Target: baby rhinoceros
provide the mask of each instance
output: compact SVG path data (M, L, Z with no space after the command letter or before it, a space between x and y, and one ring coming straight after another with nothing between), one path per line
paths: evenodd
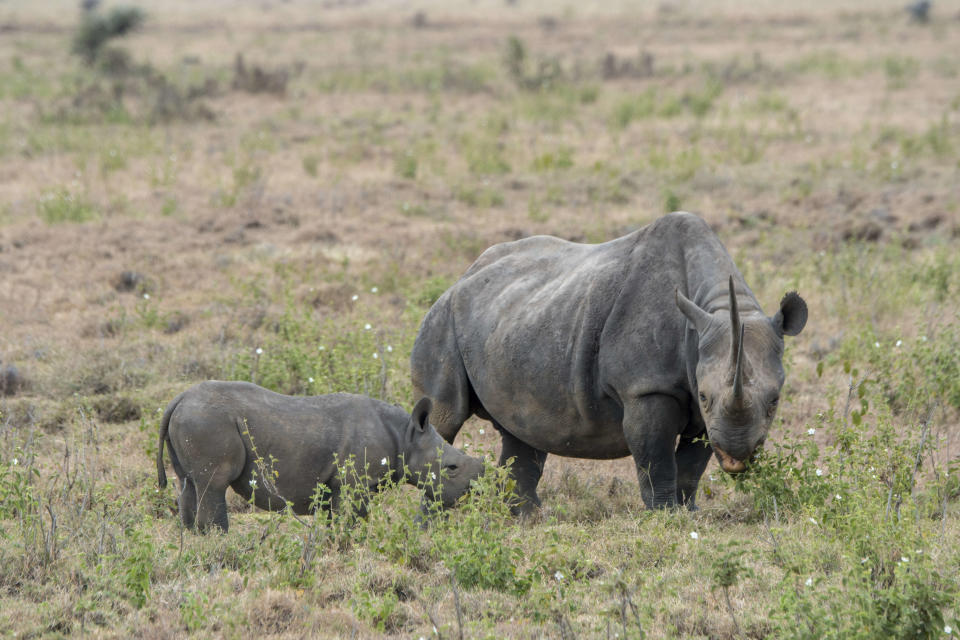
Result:
M428 398L420 399L410 416L401 408L364 396L344 393L307 397L281 395L250 383L206 381L189 389L172 400L161 419L157 465L159 487L167 486L163 458L164 444L168 444L171 461L180 482L179 513L184 526L206 531L212 524L227 532L228 523L225 495L227 486L262 509L282 510L288 501L296 514L310 513L319 483L329 488L329 506L337 509L343 475L338 473L337 465L353 457L359 479L373 489L386 479L401 480L405 466L407 483L424 486L427 500L439 500L444 507L452 506L482 472L483 462L446 444L427 419L432 405Z

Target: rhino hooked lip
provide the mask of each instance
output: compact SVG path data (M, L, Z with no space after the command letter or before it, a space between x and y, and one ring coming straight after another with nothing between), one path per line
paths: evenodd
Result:
M746 468L744 461L735 458L718 447L714 446L714 449L718 456L723 470L728 473L734 474L743 472Z

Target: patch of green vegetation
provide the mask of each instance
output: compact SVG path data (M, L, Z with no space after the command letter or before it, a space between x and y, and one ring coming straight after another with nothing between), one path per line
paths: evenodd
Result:
M541 154L535 157L532 164L532 170L539 172L544 172L569 169L574 166L573 151L571 147L561 147L553 151L549 151Z
M401 178L410 180L415 179L417 175L418 163L417 157L409 150L395 153L394 158L394 173Z
M461 185L456 188L454 192L454 197L459 201L471 207L484 208L500 207L504 205L505 201L502 192L487 183L479 185Z
M312 308L288 302L284 313L269 322L270 331L262 334L255 345L239 352L229 369L231 379L247 380L282 393L315 395L349 389L384 400L406 402L410 394L406 356L412 346L412 336L398 334L379 325L374 315L363 318L359 314L344 318L337 322L317 319Z
M318 156L311 154L302 157L302 166L306 174L312 177L317 177L319 160Z
M919 68L919 64L916 59L908 56L888 56L883 61L883 67L887 81L888 88L893 89L901 89L905 88L916 74Z
M76 193L65 187L60 187L43 192L38 199L37 204L38 215L48 224L55 224L67 222L76 223L82 223L99 218L100 214L97 208L81 194Z
M799 57L786 63L784 67L785 72L791 74L803 74L816 73L832 80L836 80L863 75L867 68L866 64L846 58L834 50L820 50Z

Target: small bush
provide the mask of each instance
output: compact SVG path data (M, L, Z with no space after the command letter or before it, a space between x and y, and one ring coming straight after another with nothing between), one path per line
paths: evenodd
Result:
M134 7L115 7L108 14L104 15L97 12L87 12L84 16L77 33L74 35L73 52L81 57L88 65L92 65L98 58L104 50L104 45L111 40L125 35L139 28L145 20L146 16L141 9Z

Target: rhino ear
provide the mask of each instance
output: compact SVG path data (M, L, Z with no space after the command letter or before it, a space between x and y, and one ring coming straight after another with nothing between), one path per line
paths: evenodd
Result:
M412 411L409 425L408 436L410 440L423 433L427 428L429 424L428 418L432 407L432 403L429 397L423 397L417 403Z
M808 314L808 309L804 300L795 292L790 292L785 295L780 304L780 308L773 318L773 323L778 332L783 335L796 336L801 332L807 322Z
M698 333L702 333L711 322L711 316L696 304L687 298L680 292L678 287L675 292L676 303L679 309L695 328Z

